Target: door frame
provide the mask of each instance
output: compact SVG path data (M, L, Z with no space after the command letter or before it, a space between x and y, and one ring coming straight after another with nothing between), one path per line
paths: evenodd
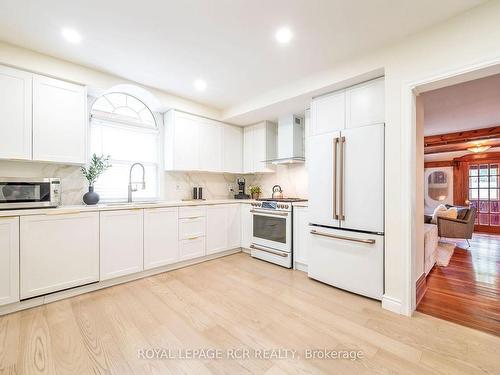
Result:
M411 316L416 307L416 282L417 276L415 270L417 248L416 233L423 233L423 218L417 217L417 204L423 200L423 189L417 194L418 189L416 185L417 173L422 173L417 165L417 141L416 96L423 92L488 76L498 73L500 65L500 56L490 60L483 61L448 70L443 70L439 73L403 82L401 86L401 144L402 148L401 179L402 186L401 209L402 241L403 248L402 261L402 269L404 280L404 288L400 313Z

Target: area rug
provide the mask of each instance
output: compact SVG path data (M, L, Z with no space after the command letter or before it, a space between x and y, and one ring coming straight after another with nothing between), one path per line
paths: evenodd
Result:
M444 267L448 266L448 265L453 254L456 246L456 244L452 243L439 241L437 248L436 255L436 262L438 266L442 266Z

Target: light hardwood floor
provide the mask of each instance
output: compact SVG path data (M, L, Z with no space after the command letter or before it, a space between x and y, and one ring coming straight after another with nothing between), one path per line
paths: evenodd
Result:
M314 374L371 374L375 373L414 374L500 374L500 338L495 336L417 313L411 318L396 315L381 309L380 303L344 292L309 279L305 273L286 269L251 258L246 254L240 253L193 266L0 317L0 373L15 374L196 374L215 373L238 374L244 373L287 374L293 373ZM362 350L365 358L357 360L256 359L240 360L148 360L138 358L138 350L149 348L266 349L285 348L297 350L300 356L305 349Z

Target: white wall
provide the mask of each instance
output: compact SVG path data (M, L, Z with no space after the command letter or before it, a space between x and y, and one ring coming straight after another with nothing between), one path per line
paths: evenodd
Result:
M500 25L500 1L490 1L437 26L405 39L401 43L336 64L329 70L309 77L272 91L250 101L224 111L224 117L229 118L246 115L254 110L298 97L363 74L380 69L385 70L386 100L386 176L385 237L386 243L385 266L385 293L383 306L397 312L411 313L412 297L408 287L412 282L412 272L408 262L411 257L411 247L415 246L413 233L418 226L423 226L421 218L413 218L410 214L415 208L415 144L410 142L409 132L415 132L412 127L410 97L405 88L411 83L425 80L447 72L463 70L469 66L500 59Z
M425 135L432 135L476 129L484 128L500 124L500 75L495 75L426 92L422 94L425 108Z
M116 85L131 84L139 86L143 86L114 75L101 72L96 70L72 63L9 44L0 41L0 64L8 65L38 73L82 84L89 86L90 90L106 90ZM144 87L156 97L163 111L169 108L174 108L216 119L220 119L221 115L219 110L149 87ZM159 112L160 108L151 108Z

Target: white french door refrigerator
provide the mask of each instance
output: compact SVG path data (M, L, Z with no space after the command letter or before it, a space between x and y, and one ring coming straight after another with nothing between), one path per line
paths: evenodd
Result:
M309 204L310 222L308 275L312 278L345 290L376 299L381 300L384 289L384 123L348 128L342 115L338 118L337 130L321 132L321 128L317 126L315 135L313 111L313 130L309 140L309 149L308 164L310 189ZM338 104L338 111L342 111L348 105L341 100ZM317 117L324 113L315 108L313 101L312 111L317 110ZM349 97L345 91L339 94L341 99ZM322 121L317 118L316 122Z

